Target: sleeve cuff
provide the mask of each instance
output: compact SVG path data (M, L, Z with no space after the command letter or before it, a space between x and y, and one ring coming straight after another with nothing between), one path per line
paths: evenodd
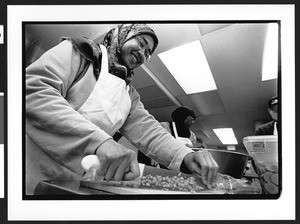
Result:
M96 154L97 149L105 142L110 139L112 139L112 136L108 135L107 133L102 130L100 130L93 133L94 137L90 139L93 139L90 143L89 147L86 148L85 153L88 154ZM97 135L96 137L94 136Z
M180 167L180 172L188 174L192 174L192 173L188 168L185 163L184 160L183 160Z
M184 166L181 164L184 164L184 159L187 154L194 152L193 150L189 148L184 146L183 148L179 149L173 158L168 168L172 169L173 170L181 171L181 166Z

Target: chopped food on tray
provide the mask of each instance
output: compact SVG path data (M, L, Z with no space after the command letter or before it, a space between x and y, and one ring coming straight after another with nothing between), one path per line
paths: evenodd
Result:
M207 189L206 187L199 185L195 177L183 175L180 172L178 175L173 177L148 174L137 180L131 181L122 181L121 186L125 187L140 188L153 189L169 191L169 190L176 191L180 191L194 193L198 193L202 191L206 191ZM218 174L217 185L213 190L218 191L225 191L229 194L243 193L247 193L256 194L261 193L261 188L259 183L253 183L248 181L244 179L236 179L228 175Z
M171 177L167 176L165 177L158 175L153 175L149 174L145 176L144 175L141 179L134 181L122 181L122 186L126 186L140 188L147 188L163 190L169 191L168 190L182 191L195 192L199 192L205 188L203 187L198 185L196 182L194 177L184 177L179 174L179 175Z

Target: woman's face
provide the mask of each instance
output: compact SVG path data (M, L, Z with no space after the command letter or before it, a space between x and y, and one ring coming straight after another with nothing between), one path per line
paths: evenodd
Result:
M187 119L184 120L184 124L185 124L187 128L189 128L195 123L195 119L193 117L189 116L185 118Z
M152 50L154 46L154 42L152 38L148 35L139 35L135 37L134 37L126 42L124 44L121 50L122 55L122 59L124 63L124 64L127 68L132 69L136 68L143 64L150 56L152 52Z

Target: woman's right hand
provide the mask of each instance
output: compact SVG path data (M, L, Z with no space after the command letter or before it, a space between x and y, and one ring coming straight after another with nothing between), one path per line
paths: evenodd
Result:
M210 152L208 150L204 149L196 152L192 152L186 155L184 159L184 161L189 170L201 176L203 183L210 189L216 186L217 179L218 175L219 166L212 156Z
M140 173L139 166L137 161L137 157L135 152L123 146L111 139L109 139L102 144L97 150L96 153L100 162L100 166L99 170L97 174L99 176L104 176L105 180L112 180L116 181L125 180L132 180L139 177Z

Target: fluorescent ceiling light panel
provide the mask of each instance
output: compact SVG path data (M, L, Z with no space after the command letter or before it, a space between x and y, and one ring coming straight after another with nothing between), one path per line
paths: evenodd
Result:
M158 54L159 57L182 88L186 94L190 94L195 93L208 91L217 89L216 85L206 58L200 42L201 41L197 40L188 44L180 46Z
M213 130L218 137L233 137L235 136L232 128L219 128L217 129L213 129Z
M222 143L222 144L227 145L233 145L237 144L237 139L234 137L228 138L230 137L226 138L228 137L219 137L219 138Z
M228 145L227 148L227 150L231 151L235 151L236 149L236 147L232 145Z
M270 80L272 79L276 79L278 76L278 24L276 23L270 23L267 30L264 49L263 55L262 74L262 81Z
M220 128L216 129L213 129L213 130L218 137L222 143L222 144L227 145L233 145L238 144L237 140L235 136L232 128Z

